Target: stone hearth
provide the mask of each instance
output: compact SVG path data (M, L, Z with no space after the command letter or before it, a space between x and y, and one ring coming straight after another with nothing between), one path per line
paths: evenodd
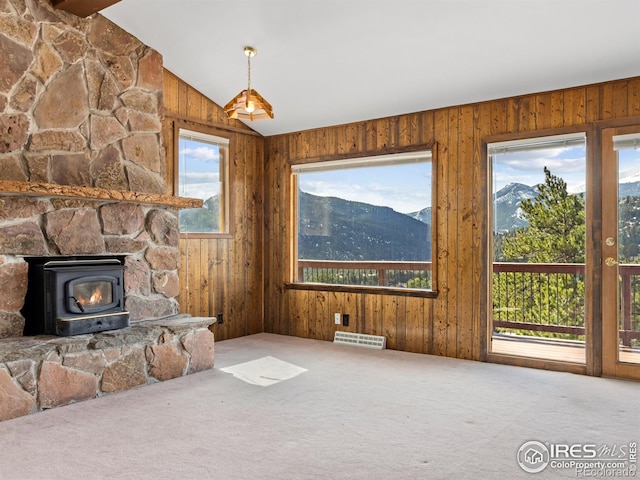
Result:
M212 368L214 361L214 338L208 327L216 320L211 318L197 318L186 315L178 315L169 318L140 322L121 330L69 337L40 336L0 340L0 421L59 406L177 377Z

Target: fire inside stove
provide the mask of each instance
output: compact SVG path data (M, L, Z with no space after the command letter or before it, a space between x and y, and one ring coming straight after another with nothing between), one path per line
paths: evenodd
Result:
M25 318L25 335L48 334L67 336L124 328L129 325L129 312L124 311L124 257L38 257L25 259L29 262L29 275L26 301L22 313Z
M77 308L82 312L90 311L97 308L99 309L113 302L113 291L112 284L108 281L86 281L73 286L70 299Z

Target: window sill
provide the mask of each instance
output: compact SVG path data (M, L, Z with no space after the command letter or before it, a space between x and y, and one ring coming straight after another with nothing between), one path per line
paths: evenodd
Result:
M187 240L192 239L233 239L233 233L201 233L191 232L193 233L185 232L180 232L180 239L183 239Z
M286 289L297 290L327 291L353 293L402 296L426 298L436 298L439 293L435 290L431 290L407 288L384 287L372 286L340 285L333 284L309 283L288 282L284 284Z

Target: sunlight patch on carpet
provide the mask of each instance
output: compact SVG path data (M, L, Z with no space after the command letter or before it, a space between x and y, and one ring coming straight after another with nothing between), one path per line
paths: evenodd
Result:
M309 370L303 368L267 355L266 357L220 369L221 371L232 374L236 377L248 383L263 386L269 386L294 377Z

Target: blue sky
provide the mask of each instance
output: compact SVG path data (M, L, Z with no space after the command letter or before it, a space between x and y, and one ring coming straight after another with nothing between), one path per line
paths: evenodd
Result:
M412 164L362 168L344 169L327 172L307 172L299 175L299 186L302 191L318 196L333 197L362 202L380 206L388 206L401 213L413 213L431 205L431 163Z
M619 151L618 160L619 158L619 175L621 183L637 182L640 181L640 149L626 149Z
M581 146L576 147L548 149L497 155L494 156L493 174L494 178L494 192L498 191L506 185L515 182L533 186L544 181L544 166L548 167L552 174L559 176L565 180L569 191L573 193L584 192L586 183L586 157L585 148ZM640 181L640 150L627 149L619 151L619 175L621 183Z
M383 206L389 206L398 212L411 213L431 205L431 170L419 165L405 165L371 168L367 168L300 174L299 186L303 191L320 196L331 196ZM548 167L552 174L562 177L567 183L569 192L584 192L586 181L586 151L584 146L541 149L530 151L496 155L493 170L494 192L511 183L521 183L531 186L544 182L544 166ZM620 152L619 170L622 181L640 181L640 150L626 150Z
M303 173L299 177L299 186L303 191L320 196L331 196L383 206L388 206L399 212L410 213L431 206L431 164L427 163L337 170L328 172ZM555 148L496 155L493 170L494 192L514 181L532 186L544 181L543 167L547 166L553 174L561 177L567 182L569 191L576 192L584 191L586 175L585 147ZM205 199L219 193L219 147L191 140L180 139L180 176L179 195ZM622 150L619 156L621 181L640 181L640 150ZM182 173L185 161L188 173Z
M520 183L531 186L544 182L544 166L548 168L552 174L561 177L567 182L568 190L572 192L584 191L584 186L586 182L586 157L584 145L575 147L540 149L522 152L495 155L493 167L494 192L498 191L505 186L511 183Z
M219 163L220 159L219 152L219 147L212 145L191 140L181 138L179 145L180 154L179 177L179 195L187 197L198 198L205 200L216 194L220 191L219 178Z
M395 210L404 213L411 213L431 205L431 172L420 165L395 166L334 171L330 172L306 173L300 175L300 187L303 191L321 196L331 196L378 205L389 206ZM553 174L560 176L567 182L570 191L583 191L586 182L585 169L585 147L572 147L570 148L550 148L531 151L496 155L493 172L496 191L508 184L515 182L533 186L544 181L544 166L548 167Z

